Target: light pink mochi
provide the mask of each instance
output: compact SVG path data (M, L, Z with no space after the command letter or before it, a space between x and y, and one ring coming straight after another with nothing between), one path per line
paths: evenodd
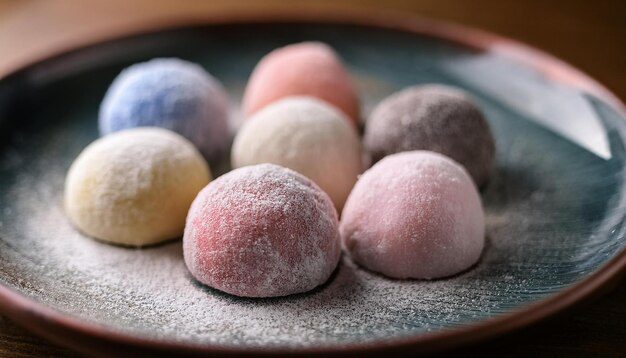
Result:
M243 112L248 117L260 109L271 103L288 96L311 96L325 101L338 108L342 111L357 124L359 120L359 104L357 94L349 76L340 59L333 49L327 45L319 42L305 42L286 46L273 51L261 59L252 73L243 97Z
M411 151L387 156L363 174L352 191L343 210L340 230L345 248L357 263L373 271L395 278L435 279L456 274L470 267L478 261L484 246L484 214L477 188L468 173L462 166L446 156L428 151Z
M329 197L313 182L292 170L272 164L261 164L236 169L213 181L200 192L192 205L188 215L183 241L184 256L187 267L197 280L209 286L234 295L249 297L264 297L283 296L308 291L325 282L337 266L341 253L337 214Z

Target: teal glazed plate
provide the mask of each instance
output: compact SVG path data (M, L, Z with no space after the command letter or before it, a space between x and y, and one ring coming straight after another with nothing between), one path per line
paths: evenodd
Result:
M128 29L125 36L86 44L35 59L0 79L0 275L0 311L31 330L54 341L92 355L131 354L318 354L399 351L432 352L494 337L545 318L606 289L622 275L626 266L625 236L626 196L626 114L623 104L593 80L559 60L524 45L483 32L434 22L397 16L334 14L272 14L201 18L175 23L156 23L146 29ZM497 171L482 193L487 219L487 245L477 266L452 278L433 281L388 279L357 267L345 256L329 282L311 292L282 298L243 300L197 284L185 268L180 240L140 250L112 246L86 238L72 228L62 212L63 181L69 165L85 146L97 138L98 106L110 82L127 65L157 57L178 57L199 63L222 81L232 97L234 118L248 76L259 59L274 48L302 40L320 40L333 46L344 59L359 89L365 117L380 99L406 86L423 83L441 83L460 87L470 92L487 116L497 142Z

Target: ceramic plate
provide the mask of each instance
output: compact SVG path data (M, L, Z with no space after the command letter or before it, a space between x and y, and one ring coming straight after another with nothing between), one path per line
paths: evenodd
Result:
M536 51L490 35L443 25L413 21L375 21L370 18L338 20L282 18L269 21L229 20L144 33L80 48L26 66L0 81L0 114L4 143L0 151L0 302L4 313L46 337L84 351L103 355L104 348L131 351L242 353L319 353L391 349L431 350L452 346L498 334L540 319L590 295L619 274L625 266L625 117L622 105L597 84L569 66ZM139 250L115 247L83 237L69 225L62 208L63 183L67 169L79 152L97 137L98 106L111 80L127 65L155 57L175 56L199 63L222 81L232 96L234 117L246 81L257 60L274 48L304 39L328 42L342 55L357 84L366 116L380 99L406 86L423 83L441 83L460 87L470 92L486 114L497 141L497 172L482 193L487 219L487 245L478 266L457 276L437 281L391 280L358 268L345 256L328 283L309 293L274 299L241 299L197 284L185 269L180 241Z

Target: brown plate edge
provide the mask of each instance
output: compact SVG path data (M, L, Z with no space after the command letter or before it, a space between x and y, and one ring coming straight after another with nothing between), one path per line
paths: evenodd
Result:
M251 354L262 355L285 354L305 355L316 354L373 353L396 351L430 352L448 349L498 336L531 324L606 292L621 280L626 272L626 250L622 250L619 254L587 278L547 298L506 314L471 325L409 337L373 342L309 348L292 348L240 347L194 344L137 337L113 331L103 326L83 321L61 313L0 285L0 311L19 324L54 342L83 352L101 356L115 352L125 355L142 353L163 354L201 354L232 355ZM581 71L551 55L522 43L483 31L395 12L361 10L340 8L330 9L313 8L309 11L289 9L262 12L242 11L200 14L156 20L119 27L104 33L92 33L31 57L18 65L0 68L0 79L43 61L99 43L155 31L198 25L260 23L285 23L294 22L362 25L397 30L441 39L480 51L495 53L534 68L552 80L582 90L604 100L626 118L626 106L606 88Z

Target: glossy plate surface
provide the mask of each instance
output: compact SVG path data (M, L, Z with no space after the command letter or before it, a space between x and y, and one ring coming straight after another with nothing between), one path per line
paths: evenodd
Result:
M210 349L329 350L372 347L383 342L421 342L419 338L485 324L524 309L585 280L612 261L615 265L626 245L624 233L625 197L624 179L626 126L620 109L595 96L554 81L537 70L498 53L481 51L429 36L368 26L304 23L209 25L136 36L81 49L29 67L0 81L0 112L4 142L0 153L0 285L32 303L103 334L173 347L197 347ZM461 275L438 281L394 281L357 268L345 256L329 283L309 293L277 299L241 299L198 285L185 269L180 240L138 251L112 246L83 237L73 229L63 215L62 200L64 176L71 162L85 146L96 138L98 105L111 81L124 66L155 57L174 56L197 62L222 81L232 96L234 117L246 80L257 61L273 48L301 40L321 40L333 46L344 59L358 85L366 115L380 99L405 86L422 83L443 83L461 87L473 94L488 119L497 140L497 172L482 194L486 210L488 243L479 265Z

